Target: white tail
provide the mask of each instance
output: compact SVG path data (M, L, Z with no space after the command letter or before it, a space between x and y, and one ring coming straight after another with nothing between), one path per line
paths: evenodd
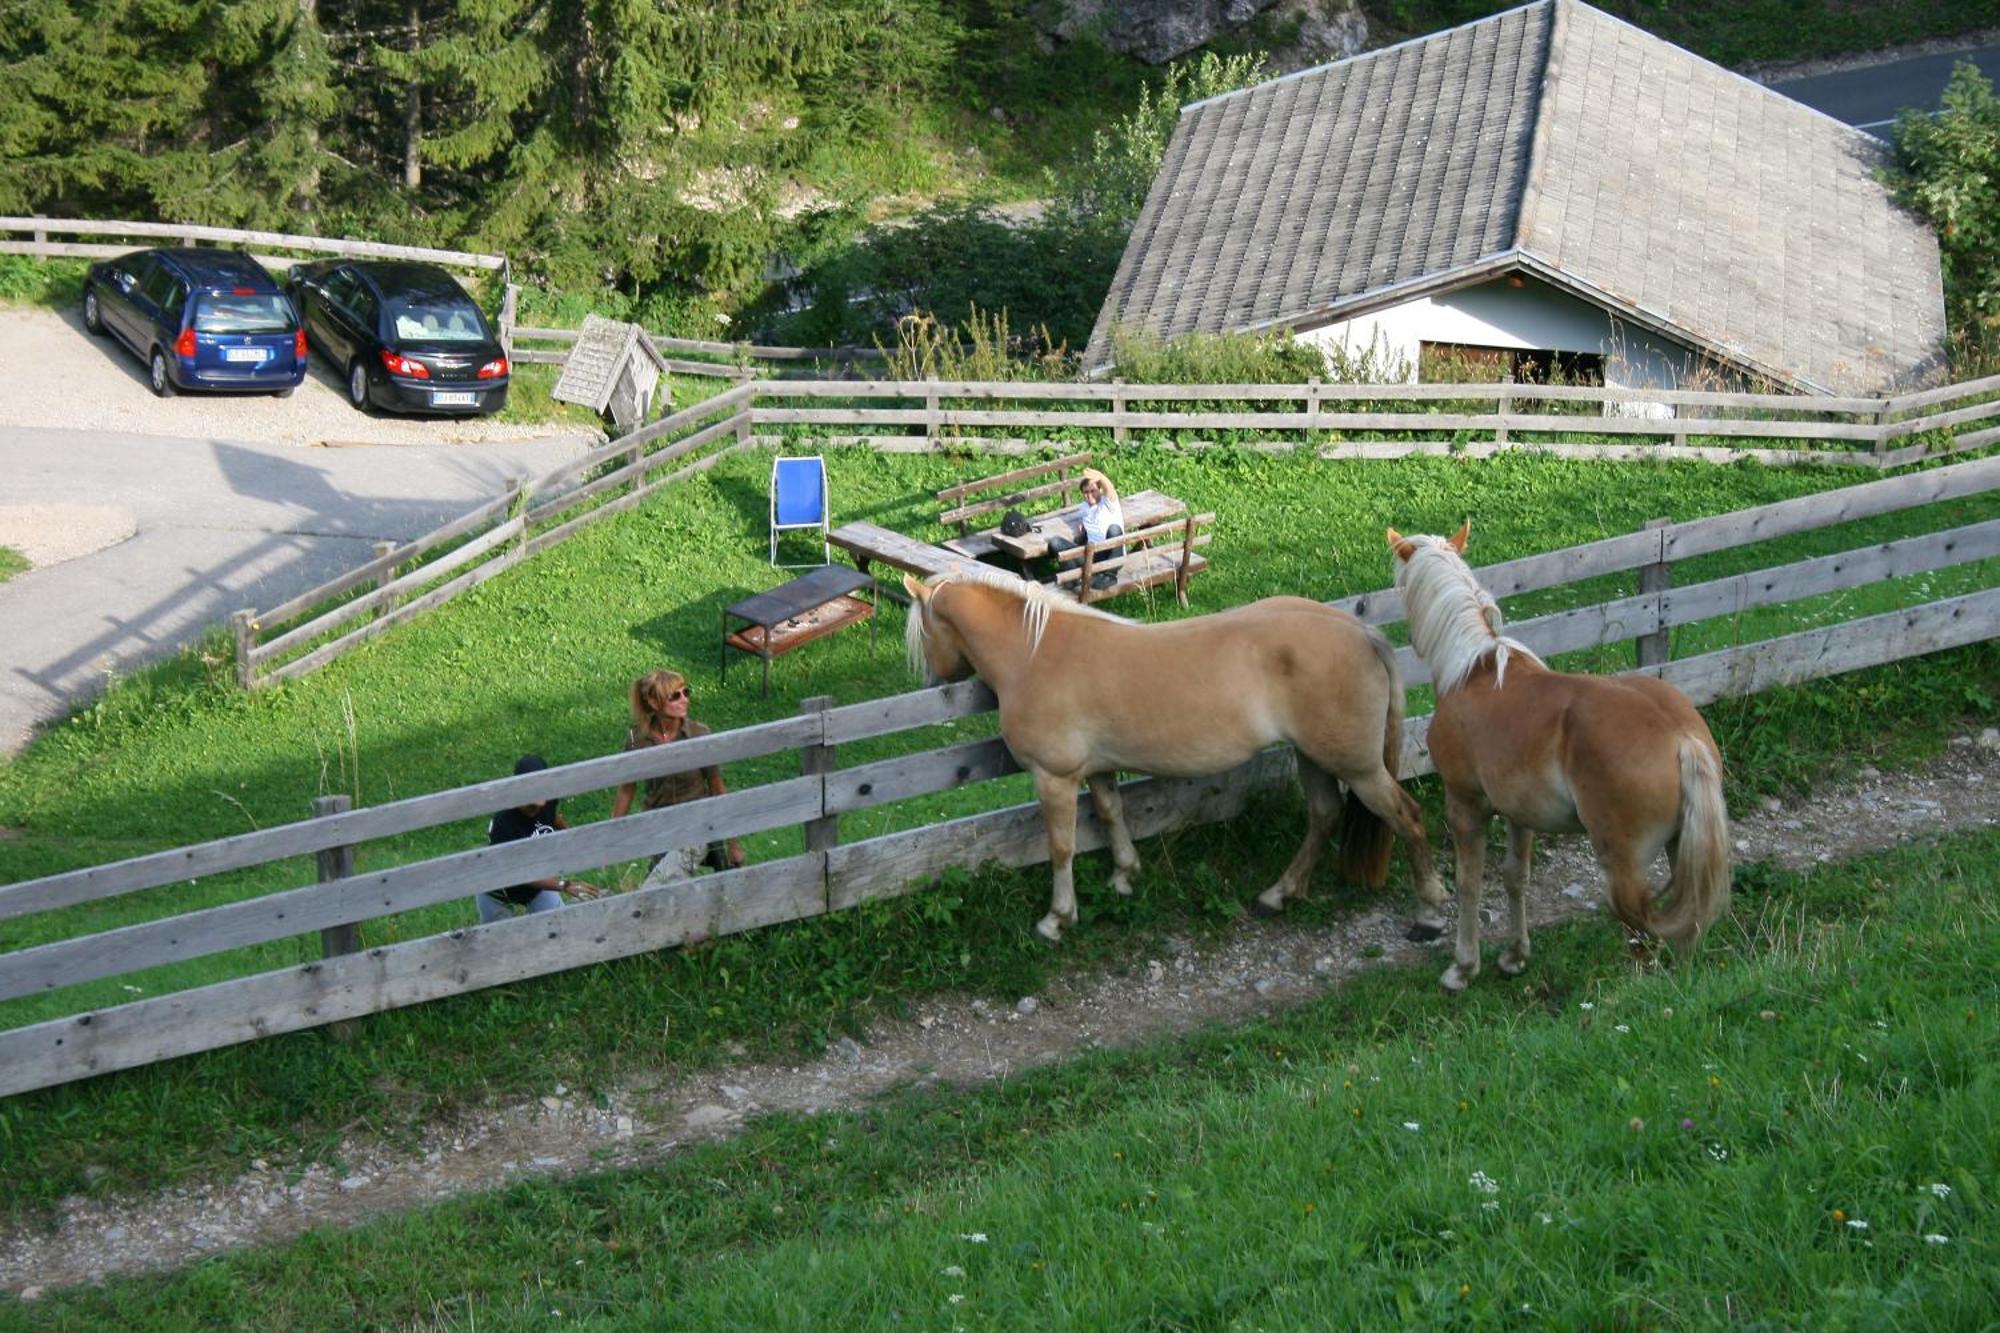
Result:
M1678 842L1670 882L1670 901L1662 915L1649 928L1682 951L1692 946L1727 907L1730 889L1730 854L1728 819L1723 797L1721 769L1710 746L1701 739L1690 736L1682 739L1679 751L1681 804Z

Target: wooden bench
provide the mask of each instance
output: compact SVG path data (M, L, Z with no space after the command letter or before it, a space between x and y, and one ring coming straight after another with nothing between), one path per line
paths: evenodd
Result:
M940 526L957 529L958 536L944 542L945 548L975 560L986 560L1000 551L991 540L998 526L977 530L975 520L1001 515L1008 509L1020 509L1030 517L1048 509L1048 497L1057 497L1057 508L1081 501L1081 474L1092 458L1088 451L942 489L935 494L944 508L939 517Z
M945 572L966 563L966 557L959 553L914 539L872 523L857 521L845 524L827 533L828 543L851 554L860 572L867 573L871 563L878 561L922 578ZM893 579L882 585L882 591L900 600L905 600Z
M1191 576L1207 568L1209 561L1195 550L1211 541L1215 514L1209 513L1170 520L1062 552L1055 586L1089 604L1144 588L1172 581L1179 605L1188 605L1187 586ZM1098 575L1113 573L1113 580L1104 587L1091 586Z

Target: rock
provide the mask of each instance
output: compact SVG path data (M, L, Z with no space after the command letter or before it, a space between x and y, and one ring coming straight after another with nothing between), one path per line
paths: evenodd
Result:
M625 1115L618 1115L614 1122L614 1132L616 1137L622 1139L629 1139L635 1134L635 1123L632 1117Z
M562 1100L556 1096L545 1095L538 1100L540 1104L547 1112L556 1112L561 1110L563 1106Z
M1192 951L1192 945L1186 938L1178 936L1169 936L1163 941L1162 950L1171 958L1180 959L1186 957Z
M44 1288L39 1285L30 1285L22 1288L18 1294L18 1299L25 1302L38 1300L44 1295Z
M1781 803L1776 797L1764 797L1761 803L1763 809L1767 812L1775 814L1783 808Z
M1031 1015L1037 1012L1039 1008L1039 1002L1037 998L1032 996L1026 996L1017 1001L1015 1008L1016 1013L1025 1016Z
M1880 772L1872 766L1863 766L1858 773L1860 780L1870 783L1878 781L1881 776Z
M749 1089L737 1085L725 1084L720 1087L720 1092L724 1100L732 1106L740 1107L752 1100Z
M1312 973L1315 977L1323 978L1333 975L1337 969L1337 965L1332 957L1324 955L1315 959L1311 968Z
M1147 980L1149 984L1158 984L1164 979L1165 973L1164 965L1158 960L1149 960L1147 964Z
M1257 29L1296 29L1291 45L1279 58L1278 70L1304 67L1359 50L1366 41L1366 20L1352 0L1066 0L1046 7L1054 20L1044 19L1038 24L1046 35L1065 41L1093 38L1106 47L1157 65L1188 55L1223 34L1253 35L1245 32L1261 14L1269 14Z
M121 1225L116 1225L106 1229L103 1233L103 1237L106 1241L115 1242L123 1241L128 1236L128 1229Z
M842 1059L851 1064L859 1064L863 1058L863 1051L860 1045L851 1037L842 1037L836 1044L835 1048Z
M1259 997L1268 997L1276 990L1276 983L1268 978L1259 978L1253 985L1252 989Z
M562 1166L563 1162L561 1158L549 1156L537 1156L531 1160L531 1165L537 1169L550 1170Z
M338 1187L343 1193L353 1193L370 1185L370 1179L367 1175L357 1174L344 1178L339 1182Z
M734 1118L733 1113L725 1107L711 1103L699 1106L686 1113L683 1118L685 1125L690 1128L705 1128L726 1123Z
M2000 753L2000 728L1989 727L1982 730L1976 743L1987 752Z

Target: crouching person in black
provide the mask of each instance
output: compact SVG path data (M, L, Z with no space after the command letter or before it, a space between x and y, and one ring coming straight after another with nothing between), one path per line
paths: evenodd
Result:
M481 925L507 918L523 907L529 913L552 911L562 906L564 894L579 898L597 898L603 891L590 883L553 876L483 893L475 897ZM489 843L494 845L551 834L569 826L558 810L558 800L511 807L494 814L488 827ZM524 755L513 768L517 776L546 769L549 765L540 755Z

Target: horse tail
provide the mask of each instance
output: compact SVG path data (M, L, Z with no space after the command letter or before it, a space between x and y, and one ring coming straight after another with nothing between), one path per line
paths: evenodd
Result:
M1671 899L1663 913L1650 924L1652 931L1683 951L1695 944L1727 906L1730 892L1730 859L1728 818L1724 802L1720 764L1710 743L1693 735L1683 737L1679 749L1681 806L1678 840L1670 881Z
M1359 799L1350 785L1345 798L1341 831L1341 874L1345 880L1376 890L1386 885L1394 835L1388 824ZM1405 693L1393 646L1375 627L1363 626L1370 644L1387 677L1388 696L1383 743L1383 763L1391 779L1398 779L1405 709Z

